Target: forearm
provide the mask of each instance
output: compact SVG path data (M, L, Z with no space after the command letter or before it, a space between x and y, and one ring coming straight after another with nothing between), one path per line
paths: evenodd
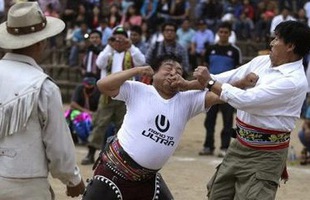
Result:
M127 80L139 74L138 72L139 68L138 67L134 67L136 68L133 68L115 73L113 73L104 78L100 79L97 83L98 88L100 91L101 92L110 96L112 96L116 95L115 92L119 93L118 92L118 91L122 84Z
M200 84L197 80L189 80L191 81L185 80L185 83L183 88L182 89L183 91L190 90L204 90L205 88L204 86Z
M78 110L82 112L86 112L87 110L88 109L84 108L77 103L78 102L72 101L70 105L71 109L75 109Z

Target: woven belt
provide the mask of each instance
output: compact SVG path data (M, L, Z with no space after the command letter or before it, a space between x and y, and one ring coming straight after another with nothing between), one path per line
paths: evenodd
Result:
M237 139L244 145L255 149L270 150L276 150L286 148L289 146L290 136L290 132L287 132L271 130L264 129L249 125L241 121L237 118L236 120L237 132Z
M103 165L104 164L116 174L122 178L126 180L135 181L140 181L148 179L154 177L158 170L153 170L145 168L141 166L132 159L123 149L119 143L117 139L116 139L111 143L109 145L103 153L102 156Z

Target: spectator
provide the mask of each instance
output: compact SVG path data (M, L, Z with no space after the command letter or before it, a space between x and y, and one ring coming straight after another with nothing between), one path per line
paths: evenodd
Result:
M66 111L66 115L67 122L71 131L71 135L76 143L86 143L92 129L92 118L93 114L97 109L99 101L100 93L96 85L97 80L94 74L90 73L86 73L84 77L82 83L75 88L71 101L70 105L70 109Z
M115 27L119 25L120 25L122 17L121 11L119 5L118 5L114 3L113 2L110 6L109 12L107 16L108 26L113 29Z
M109 39L109 43L99 55L97 59L96 63L98 67L101 71L101 79L112 73L115 73L127 69L139 66L142 66L145 62L145 58L138 48L133 45L129 39L126 30L123 29L123 27L116 27L113 32L113 36ZM105 95L101 95L97 112L95 114L93 120L93 129L89 139L88 149L88 153L81 163L83 165L93 164L96 150L100 150L105 145L106 141L106 132L110 124L113 122L117 131L120 128L126 111L125 104L120 101L111 99L111 98Z
M305 117L303 120L302 128L299 132L298 134L299 138L300 141L303 146L303 149L301 153L301 159L300 164L302 165L306 165L309 163L310 163L310 126L310 107L308 107L306 112Z
M187 50L178 43L177 40L176 36L177 26L176 24L171 22L166 22L168 23L164 23L161 27L161 31L163 35L164 39L164 40L160 42L156 42L152 45L151 45L146 54L146 61L149 65L153 66L156 61L157 57L161 55L172 54L176 55L176 56L181 58L181 66L183 67L184 73L189 74L190 68L189 70L189 66Z
M190 16L190 4L188 0L171 0L170 17L171 21L177 24L181 24L185 18L191 17Z
M100 22L98 28L97 26L97 30L101 32L102 36L101 42L102 42L103 47L104 47L108 44L108 40L111 36L113 31L112 30L108 25L108 22L106 18L102 18L101 20L100 18Z
M207 0L209 1L205 1L203 9L203 16L197 19L203 19L205 20L208 27L208 28L214 32L217 32L217 27L220 22L221 18L223 14L223 7L222 3L216 0Z
M205 21L203 20L199 20L197 25L198 27L194 36L192 39L191 44L191 51L190 53L195 59L192 64L192 66L196 66L203 65L204 61L205 50L207 46L213 44L214 42L214 34L211 30L207 28L207 25Z
M156 13L158 5L159 0L144 0L143 4L141 8L140 12L144 20L147 22L148 26L151 30L151 32L153 32L157 29L153 27L157 22L157 18Z
M130 5L127 10L128 11L123 14L121 23L123 26L125 22L129 23L129 28L134 25L141 26L142 22L142 17L137 10L135 6L136 5Z
M86 40L88 39L90 30L89 29L86 22L81 22L80 24L79 22L73 31L71 41L71 45L69 59L69 66L72 67L78 66L80 64L79 53L85 51L86 49Z
M195 30L192 28L190 23L191 23L189 18L186 18L182 23L180 28L178 28L176 33L177 35L177 40L180 45L184 47L187 51L188 52L190 51L192 38L193 38L195 34Z
M130 38L132 42L132 44L136 46L141 52L141 53L145 55L146 53L148 48L148 44L146 42L142 41L142 30L140 26L135 26L135 25L131 27L130 32Z
M171 18L170 12L171 6L171 0L159 0L157 8L157 24L162 24L169 21Z
M209 69L210 73L217 74L237 68L242 62L242 57L240 49L236 46L229 43L229 37L231 33L232 28L230 22L224 22L220 24L217 32L219 36L219 40L216 44L206 47L205 60ZM223 128L221 131L221 145L218 157L224 157L228 148L230 143L230 139L234 131L233 126L233 120L234 108L226 102L222 104L212 106L207 113L205 120L204 125L206 129L206 135L204 144L204 148L199 153L199 155L213 155L214 149L215 149L214 142L215 127L216 123L217 116L219 111L221 111L223 120Z
M274 30L277 25L282 22L285 21L293 20L293 21L297 20L292 16L290 15L290 11L291 9L287 7L285 7L280 11L282 12L278 15L274 16L274 17L271 22L270 31L270 37L274 37Z
M100 71L97 66L96 64L96 60L99 54L103 49L104 48L101 41L102 35L100 31L96 30L92 30L89 34L89 38L88 39L90 44L89 45L86 51L86 53L81 64L81 71L83 76L85 76L86 73L91 73L95 76L98 81L100 77Z

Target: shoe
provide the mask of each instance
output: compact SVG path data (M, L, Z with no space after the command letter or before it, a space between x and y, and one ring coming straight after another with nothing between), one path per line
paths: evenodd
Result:
M222 158L225 157L226 153L227 150L225 149L221 149L219 152L218 157Z
M89 165L94 164L94 158L90 157L89 157L86 156L83 160L82 158L81 165Z
M87 165L94 164L94 158L96 150L94 147L89 146L88 148L88 150L89 148L88 153L85 158L82 159L81 164L82 165Z
M202 149L199 153L199 155L213 155L213 150L212 150L208 147L206 147Z

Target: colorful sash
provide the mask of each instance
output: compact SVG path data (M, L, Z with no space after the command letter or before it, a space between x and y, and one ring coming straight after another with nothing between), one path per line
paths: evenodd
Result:
M260 128L253 126L247 124L241 121L237 118L236 117L237 135L237 139L244 145L254 149L269 150L277 150L286 148L289 146L290 138L290 132L287 132L271 130Z

